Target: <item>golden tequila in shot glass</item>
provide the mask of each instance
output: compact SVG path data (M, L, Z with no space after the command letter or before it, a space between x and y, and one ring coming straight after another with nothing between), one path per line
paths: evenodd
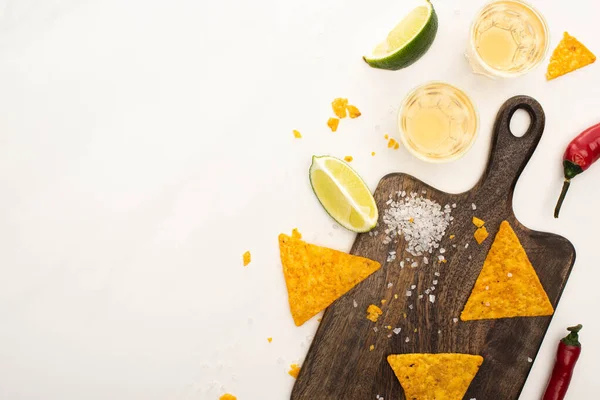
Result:
M416 88L408 94L400 108L398 119L401 140L407 149L414 155L423 160L436 163L451 161L459 158L469 150L477 135L479 122L476 110L471 100L462 90L443 82L430 82Z
M546 22L541 14L531 6L519 0L497 0L485 6L479 13L471 26L470 37L466 55L475 73L479 73L493 78L500 77L514 77L522 75L530 71L541 63L545 56L549 45L549 36Z

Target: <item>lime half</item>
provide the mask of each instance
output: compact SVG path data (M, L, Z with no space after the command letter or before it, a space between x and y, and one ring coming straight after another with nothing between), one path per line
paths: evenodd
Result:
M438 26L438 20L434 8L428 0L425 4L414 9L388 34L387 38L374 49L371 55L363 56L364 60L372 67L391 70L396 70L407 67L415 62L425 54L430 47L436 37Z
M358 174L346 163L336 158L328 156L313 157L309 173L310 181L315 194L327 213L341 225L354 232L368 232L376 226L378 217L378 210L374 199L368 187Z

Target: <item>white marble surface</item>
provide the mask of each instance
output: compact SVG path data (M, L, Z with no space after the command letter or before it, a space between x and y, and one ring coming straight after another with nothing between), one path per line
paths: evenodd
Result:
M568 324L583 323L584 349L567 399L592 399L600 390L596 361L600 356L598 308L600 304L598 246L600 165L575 179L560 221L551 216L561 183L560 157L570 139L585 127L600 121L600 64L548 83L542 68L514 81L493 81L471 74L462 55L470 22L483 0L436 0L441 29L431 51L414 67L393 73L370 69L360 58L413 2L340 0L275 1L117 0L0 0L0 322L0 399L33 399L202 399L213 400L227 390L244 400L278 400L288 398L294 380L285 373L289 364L303 358L317 325L316 318L297 329L290 318L278 256L277 233L299 227L309 241L348 251L355 236L334 227L311 193L306 176L311 154L354 155L353 165L373 189L385 172L408 172L444 190L457 192L470 188L479 178L486 162L492 120L502 101L515 94L529 94L539 99L547 113L547 131L517 187L514 202L517 217L530 228L561 233L577 246L577 263L521 398L538 400L552 364L556 345ZM397 106L410 88L429 79L445 80L465 88L481 111L481 134L473 149L461 160L442 167L419 162L403 150L387 151L383 133L394 134ZM566 29L600 54L599 3L594 0L531 0L549 20L553 48ZM360 119L343 122L335 135L325 127L331 99L347 96L364 112ZM248 268L241 267L241 254L250 248L254 260ZM290 130L299 129L305 138L294 141Z

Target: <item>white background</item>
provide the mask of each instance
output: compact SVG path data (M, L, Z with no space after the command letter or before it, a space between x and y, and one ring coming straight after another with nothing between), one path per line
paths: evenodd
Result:
M370 69L361 59L415 3L410 1L309 0L292 2L273 0L0 0L0 399L215 399L226 390L244 400L288 399L294 380L285 373L290 362L302 361L317 325L316 318L297 329L289 314L276 236L297 226L308 241L348 251L355 235L335 227L311 193L306 175L312 154L353 155L353 165L373 190L384 173L407 172L443 190L457 192L468 189L479 179L487 159L492 121L502 101L515 94L528 94L540 100L547 114L546 133L517 187L514 206L518 218L530 228L561 233L577 247L577 262L521 398L538 400L552 365L556 345L568 325L583 323L583 352L567 398L592 399L600 390L597 361L600 356L598 307L600 303L598 245L600 165L574 180L560 221L551 216L562 181L560 160L566 145L577 133L600 120L600 67L599 63L552 82L544 81L545 65L525 77L508 81L493 81L471 73L463 56L470 22L484 0L435 0L440 22L438 37L425 57L407 70L392 72ZM421 163L403 150L387 150L383 134L395 135L396 108L411 87L432 79L447 81L463 88L473 99L482 117L480 135L473 149L461 160L444 166ZM566 30L600 54L599 2L593 0L532 0L549 21L552 49ZM336 134L326 128L332 98L345 96L364 113L357 120L343 120ZM243 269L241 253L251 249L254 262ZM304 139L294 140L291 129L301 130Z

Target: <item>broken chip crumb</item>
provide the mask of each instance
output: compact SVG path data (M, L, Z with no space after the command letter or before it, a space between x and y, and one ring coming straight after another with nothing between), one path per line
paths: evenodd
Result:
M479 228L483 227L485 223L485 221L474 216L473 215L472 221L475 226Z
M270 344L271 343L273 339L271 338L273 337L268 337L267 340Z
M384 137L387 141L389 139L389 135L387 134L385 134Z
M317 322L321 322L322 320L322 318L318 318L317 321Z
M347 105L347 110L350 118L353 119L358 117L361 116L361 112L358 109L358 108L352 105Z
M394 147L394 151L395 150L399 149L399 144L397 141L394 145L393 149Z
M336 132L338 128L340 119L336 118L332 118L334 117L330 118L329 119L327 123L327 124L330 128L332 132Z
M382 316L382 310L378 307L372 304L367 308L367 314L366 318L372 321L373 322L377 322L378 319L381 314Z
M250 251L246 251L243 255L243 264L244 266L248 266L250 264L251 260L251 255Z
M372 153L371 151L371 155L374 156L376 155L376 152L373 151Z
M563 38L552 54L549 63L546 76L547 80L551 80L596 62L596 56L585 46L565 31Z
M453 234L452 233L449 237L451 240L455 238L455 235Z
M394 294L394 298L397 299L398 299L398 294Z
M297 228L294 228L292 231L292 238L295 239L301 239L302 237L301 233L299 232Z
M369 351L373 351L375 347L374 345L370 345L369 350Z
M393 148L397 143L395 139L394 138L390 138L392 139L389 139L388 144L388 148Z
M300 139L298 138L302 138L302 137L301 133L297 130L293 130L293 134L295 138Z
M236 400L238 399L234 396L228 393L227 393L223 395L218 399L221 400Z
M346 110L348 103L348 99L344 98L336 98L331 103L334 114L339 118L345 118L347 114L346 115Z
M485 226L481 226L483 227L478 228L474 234L474 237L478 243L479 244L483 243L489 235L489 234Z
M388 301L384 299L382 299L381 302L382 305L386 303Z
M351 156L345 156L344 159L346 162L351 162L353 161L353 157Z
M300 366L299 366L296 364L292 364L290 365L290 369L288 372L289 375L296 379L297 379L298 376L300 371Z

